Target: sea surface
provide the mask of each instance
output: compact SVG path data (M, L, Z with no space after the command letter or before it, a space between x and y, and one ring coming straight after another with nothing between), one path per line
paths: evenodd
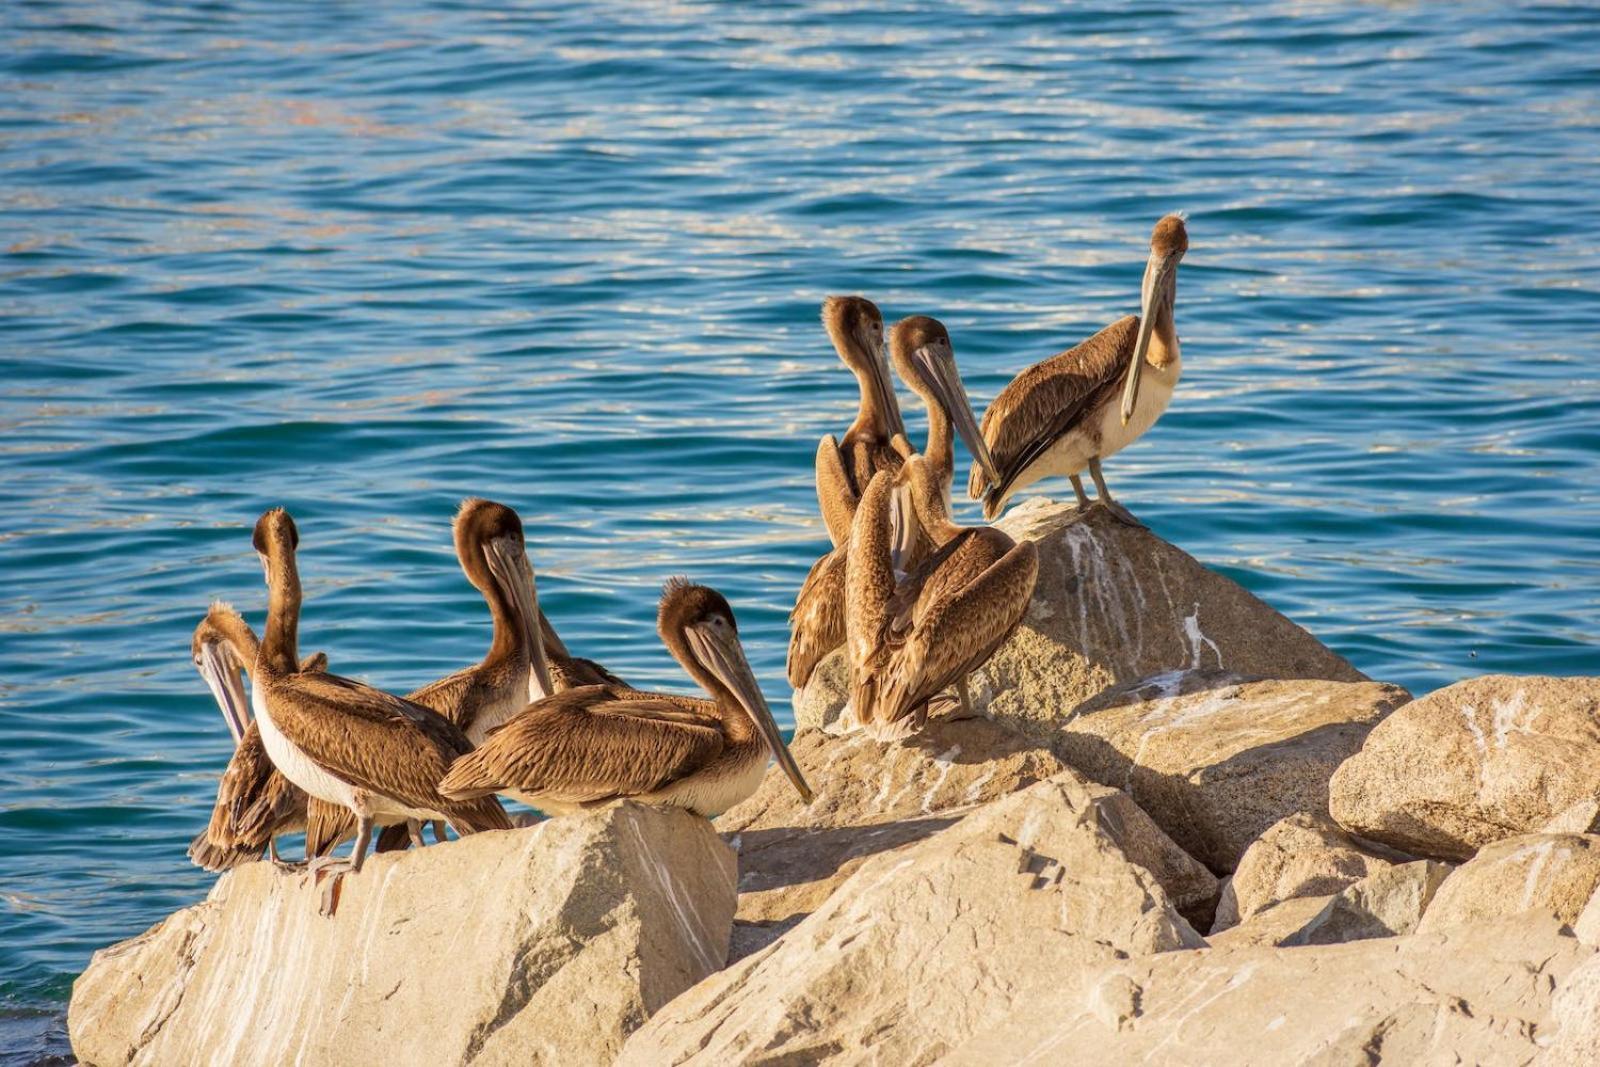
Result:
M1013 374L1135 309L1150 227L1164 211L1187 209L1192 244L1177 289L1185 374L1169 412L1143 442L1106 464L1110 485L1154 530L1261 595L1370 674L1423 692L1479 672L1600 673L1600 11L1579 5L1264 2L1240 4L819 4L587 3L174 3L9 1L0 12L0 1063L62 1055L64 1003L89 954L204 896L213 878L188 864L184 845L203 824L230 740L189 659L189 634L211 598L229 598L259 626L265 598L248 528L266 506L288 505L301 528L305 650L326 649L336 669L403 692L476 659L489 640L485 611L453 561L448 519L467 493L508 501L526 520L543 605L569 644L642 684L688 687L652 631L660 583L680 571L717 586L734 603L750 657L785 720L785 615L810 562L827 546L811 483L816 439L848 423L856 394L817 322L825 293L869 293L891 317L928 312L944 319L979 410Z

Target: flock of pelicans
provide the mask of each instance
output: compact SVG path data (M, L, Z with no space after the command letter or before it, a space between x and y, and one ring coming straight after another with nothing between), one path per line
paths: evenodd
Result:
M359 870L378 828L378 850L422 845L425 822L436 838L512 826L496 795L505 794L554 816L625 798L715 815L753 794L773 757L806 802L812 793L787 747L742 649L732 608L716 590L675 577L659 601L658 635L707 698L640 691L592 661L572 656L540 609L520 518L506 505L469 498L454 519L454 542L462 570L487 601L494 634L485 659L401 698L328 672L326 656L299 657L297 633L301 604L296 523L281 507L261 515L252 534L269 589L263 639L230 606L215 603L193 635L193 658L232 731L236 750L222 778L209 825L189 847L194 862L216 871L277 854L276 836L301 831L313 873L334 875L323 894L324 911L336 909L341 877ZM860 411L842 438L824 437L815 459L819 506L834 548L811 568L791 616L788 680L800 691L825 655L846 646L853 718L881 739L919 730L933 710L973 714L966 680L1018 626L1038 574L1035 548L989 526L963 527L949 517L956 434L974 456L968 491L992 521L1015 493L1046 476L1070 476L1081 512L1091 506L1079 476L1088 469L1102 505L1122 521L1138 524L1106 490L1099 462L1141 436L1166 408L1181 368L1173 312L1177 267L1188 246L1183 217L1169 214L1154 227L1138 316L1126 316L1069 350L1025 369L999 394L978 425L973 416L944 326L925 315L901 320L888 335L877 307L862 297L831 297L822 316L833 345L860 385ZM918 453L907 440L889 371L889 362L928 408L928 438ZM350 859L335 860L332 849L354 836Z

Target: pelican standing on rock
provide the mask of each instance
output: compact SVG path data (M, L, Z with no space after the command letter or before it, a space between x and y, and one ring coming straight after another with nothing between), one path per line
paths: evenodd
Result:
M1124 317L1073 348L1024 370L1001 391L984 415L981 427L997 468L993 474L974 464L969 481L970 498L983 500L984 517L992 522L1015 493L1048 476L1065 475L1071 479L1081 513L1091 505L1079 477L1086 466L1096 485L1099 502L1125 523L1143 525L1110 496L1099 464L1143 435L1166 409L1181 372L1181 359L1174 319L1177 268L1189 245L1182 215L1164 216L1155 226L1141 292L1141 314Z
M274 863L282 863L275 838L307 829L307 795L276 770L266 753L258 726L252 719L243 679L254 667L258 650L257 637L240 614L227 603L214 602L194 632L191 644L192 660L214 697L236 746L219 784L217 796L207 828L194 838L188 851L192 861L208 871L222 871L259 859L265 850ZM326 670L327 657L320 651L299 664L302 671ZM307 838L307 859L312 858L311 839Z
M643 692L613 685L592 685L569 690L529 706L473 752L457 760L438 788L448 796L462 801L504 792L550 814L564 814L623 798L715 816L752 794L763 778L769 757L773 757L807 803L812 794L785 744L743 652L731 607L718 592L680 578L666 583L658 610L658 631L667 648L711 699Z
M847 646L851 669L851 702L857 720L880 740L905 737L925 724L930 700L952 685L957 686L964 714L975 714L966 687L966 676L983 665L1019 624L1031 599L1039 566L1033 542L1015 543L1010 536L992 527L963 528L949 520L938 479L926 460L914 455L905 469L918 521L938 548L903 578L897 578L891 562L890 481L888 475L876 475L859 507L854 525L847 579Z
M441 795L436 787L453 761L472 750L460 728L430 709L348 679L325 673L298 673L296 659L301 590L296 564L298 533L288 513L279 507L264 514L256 525L252 542L262 561L269 593L267 622L256 663L252 700L266 752L283 775L311 796L347 808L357 819L357 840L350 860L343 867L359 873L376 825L408 824L413 842L420 844L422 821L444 820L460 834L511 827L507 814L492 797L460 802ZM336 906L337 878L332 888Z
M857 416L840 441L828 434L819 443L815 464L819 508L834 546L848 542L851 522L860 495L876 470L898 469L905 455L893 445L895 437L905 431L884 355L882 314L874 303L861 296L830 296L823 302L822 321L840 358L856 377L861 392Z
M921 315L904 318L891 329L889 346L896 373L925 404L929 430L922 455L948 507L954 469L954 436L959 435L980 469L993 472L993 462L978 427L957 368L948 331L938 320ZM786 672L793 689L803 689L820 661L845 642L845 581L849 544L847 539L814 565L801 588L790 616L791 634ZM913 522L904 521L912 509L906 496L902 466L895 484L902 491L894 506L895 570L910 569L930 547Z

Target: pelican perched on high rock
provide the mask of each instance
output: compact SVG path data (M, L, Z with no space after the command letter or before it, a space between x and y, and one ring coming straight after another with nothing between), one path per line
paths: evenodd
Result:
M876 475L856 512L847 577L847 642L851 679L851 702L857 722L883 740L907 736L924 725L931 700L951 685L957 686L965 714L974 714L965 682L1013 632L1027 609L1037 577L1038 557L1033 542L1015 543L1010 536L992 527L965 528L951 522L946 511L943 492L929 463L914 455L905 467L918 521L938 548L903 578L896 575L891 560L890 478Z
M253 676L252 701L266 752L283 775L311 796L346 808L357 820L357 840L347 870L359 872L376 825L408 824L414 842L419 843L421 822L443 819L460 834L511 827L507 814L491 796L463 802L443 796L436 787L453 761L471 751L471 743L457 725L424 706L329 673L298 673L296 658L301 589L296 563L298 532L288 513L280 507L266 512L256 524L252 542L262 562L269 592L267 621Z
M812 793L787 748L744 655L731 608L719 592L675 578L665 586L658 611L658 631L667 648L711 699L643 692L613 685L581 686L530 705L473 752L457 760L440 785L441 793L463 801L503 792L551 814L564 814L621 798L686 809L708 816L718 814L754 793L771 756L808 803Z
M959 435L981 469L993 471L993 465L959 375L948 331L937 319L918 315L900 320L891 330L889 348L896 373L925 404L929 430L922 455L947 507L954 473L954 437ZM790 616L791 634L786 673L794 690L803 689L820 661L845 642L845 579L849 546L848 540L820 559L807 575ZM911 511L902 465L895 477L899 495L893 509L895 571L910 570L931 548L926 535L904 517ZM900 448L911 455L902 437Z
M999 393L984 415L982 429L995 463L994 474L974 465L968 485L971 499L982 499L985 518L993 521L1013 495L1042 478L1063 474L1070 477L1081 512L1091 505L1079 477L1086 466L1096 484L1099 502L1124 522L1140 525L1108 492L1099 463L1144 435L1166 409L1181 372L1181 357L1174 319L1177 268L1188 247L1184 218L1177 214L1165 216L1155 226L1141 292L1141 314L1120 319L1073 348L1023 370Z
M820 440L815 462L817 492L820 510L832 543L837 546L848 541L851 521L862 491L876 470L899 469L905 454L894 446L894 438L905 431L884 355L882 314L873 302L861 296L830 296L823 302L822 321L840 358L856 377L861 394L856 417L840 441L830 434Z
M191 644L192 660L215 699L236 746L220 782L208 827L192 840L188 853L192 861L208 871L222 871L259 859L264 850L274 862L281 862L275 838L308 829L307 796L278 772L267 756L258 726L252 719L243 677L253 669L258 651L258 639L241 615L226 602L213 603L194 631ZM326 670L327 657L320 651L299 664L302 671ZM314 857L312 838L307 837L307 859Z

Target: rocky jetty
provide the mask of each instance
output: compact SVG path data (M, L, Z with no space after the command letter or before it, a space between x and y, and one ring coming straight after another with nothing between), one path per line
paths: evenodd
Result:
M258 862L222 877L208 900L97 956L74 988L69 1031L83 1063L592 1063L596 1064L1130 1062L1198 1064L1592 1063L1600 1050L1600 679L1474 678L1421 698L1364 677L1289 620L1148 532L1030 501L1003 522L1041 547L1040 584L1025 624L975 681L982 719L937 720L908 740L885 744L839 726L839 664L825 664L801 699L793 752L817 796L806 806L779 773L716 822L624 804L523 829L370 859L331 919L320 916L311 879Z

